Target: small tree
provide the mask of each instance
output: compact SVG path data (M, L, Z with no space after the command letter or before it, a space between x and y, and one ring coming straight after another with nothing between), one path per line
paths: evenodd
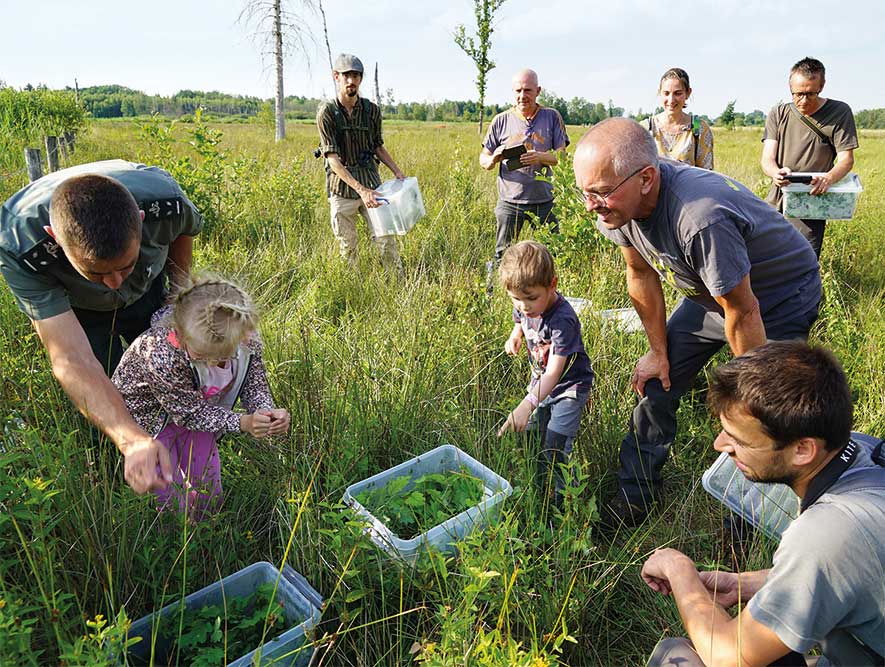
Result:
M718 119L718 124L722 125L731 129L733 129L735 121L735 115L734 108L736 103L736 99L730 101Z
M464 24L456 26L454 34L454 41L475 63L477 70L476 84L479 97L479 135L483 130L485 93L487 85L487 74L495 67L495 63L489 58L494 14L506 0L474 0L475 13L477 29L475 38L467 35Z

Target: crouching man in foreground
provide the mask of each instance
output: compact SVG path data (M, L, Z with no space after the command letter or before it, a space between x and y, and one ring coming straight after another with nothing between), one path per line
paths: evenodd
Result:
M673 596L690 639L666 639L658 645L648 665L681 667L722 666L806 665L803 655L819 642L824 656L817 665L884 665L885 642L885 469L876 465L867 446L849 440L852 417L852 398L843 370L830 352L798 342L777 342L764 345L716 369L709 390L710 409L719 416L723 429L713 445L717 451L728 453L748 480L788 484L801 500L800 516L785 530L770 570L740 573L697 571L691 559L675 549L657 549L642 567L642 578L654 591ZM725 610L739 604L735 618Z

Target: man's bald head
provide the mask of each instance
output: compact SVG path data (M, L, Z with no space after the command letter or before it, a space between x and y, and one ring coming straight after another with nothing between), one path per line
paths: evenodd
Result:
M533 117L537 111L538 107L536 100L540 93L540 88L537 75L532 69L522 69L513 76L512 83L512 87L514 94L515 106L524 117L528 118Z
M650 133L637 122L627 118L616 117L607 119L591 127L578 143L574 159L575 171L579 171L579 164L585 164L589 161L605 160L611 164L615 175L623 177L635 170L647 165L658 166L659 162L656 144Z
M512 78L512 82L515 88L515 83L523 83L533 88L539 88L539 82L537 73L531 69L525 68L515 73Z

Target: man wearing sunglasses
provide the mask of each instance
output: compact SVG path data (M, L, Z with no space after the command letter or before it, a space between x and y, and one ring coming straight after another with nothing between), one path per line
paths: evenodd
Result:
M536 102L541 90L536 73L528 68L514 74L512 81L515 103L513 108L496 116L490 124L479 159L481 167L489 171L498 166L498 200L495 210L497 224L495 254L495 264L499 263L504 252L519 235L526 219L531 214L541 223L555 225L557 221L553 211L553 191L552 184L536 179L536 174L550 175L550 168L558 163L558 153L566 148L569 142L561 115L554 109L541 106Z
M786 177L792 172L824 172L812 179L810 195L824 194L828 188L848 174L854 163L853 151L859 146L853 111L846 103L821 96L825 81L825 67L820 61L812 58L803 58L791 68L789 82L792 101L775 106L768 114L763 135L762 169L773 181L767 200L781 212L783 208L781 188L790 184ZM787 218L807 238L819 258L823 240L825 220Z
M659 158L654 140L642 126L627 118L610 118L592 127L578 144L574 162L575 175L588 212L596 212L599 231L619 246L625 259L628 292L646 331L650 350L636 364L631 383L639 398L620 450L619 491L606 507L604 520L610 528L641 523L662 490L661 471L677 432L676 414L680 399L710 358L726 343L736 356L771 340L805 338L817 315L822 288L818 263L810 245L783 217L744 186L724 175ZM663 281L683 296L667 319Z

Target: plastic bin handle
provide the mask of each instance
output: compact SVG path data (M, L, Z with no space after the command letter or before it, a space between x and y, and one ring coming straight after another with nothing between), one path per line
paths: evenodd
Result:
M292 585L313 605L319 610L322 610L323 599L317 591L308 583L306 579L286 563L281 570L281 575Z
M376 201L380 202L384 202L385 204L389 205L389 201L387 198L381 197L375 197Z

